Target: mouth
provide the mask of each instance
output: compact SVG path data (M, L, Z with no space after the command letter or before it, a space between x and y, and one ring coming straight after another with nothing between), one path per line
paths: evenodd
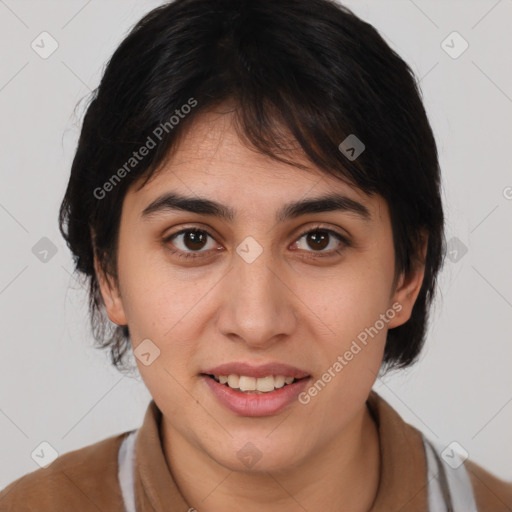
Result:
M225 375L202 374L214 380L218 383L236 392L247 394L255 394L253 395L267 394L291 385L299 381L310 378L310 376L299 378L281 375L270 375L263 377L255 377L235 374Z
M295 368L277 364L266 365L257 367L241 364L234 365L230 364L221 366L200 374L209 391L226 409L240 416L258 417L275 415L293 403L311 380L311 376Z

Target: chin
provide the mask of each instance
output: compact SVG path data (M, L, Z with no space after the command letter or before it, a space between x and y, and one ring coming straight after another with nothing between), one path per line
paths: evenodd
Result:
M207 450L211 458L220 465L232 471L256 474L270 472L275 472L286 471L298 466L304 458L302 450L303 446L298 446L294 443L285 445L277 438L273 440L269 439L265 434L259 437L249 436L242 441L234 442L229 446L220 447L216 446Z

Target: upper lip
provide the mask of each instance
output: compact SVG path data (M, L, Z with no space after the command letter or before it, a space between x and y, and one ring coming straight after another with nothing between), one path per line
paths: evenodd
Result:
M252 365L248 363L240 362L233 362L231 363L226 363L206 370L201 373L218 376L221 375L227 376L232 374L260 378L268 376L277 376L292 377L298 379L308 377L308 373L298 368L288 365L276 362L273 362L261 365Z

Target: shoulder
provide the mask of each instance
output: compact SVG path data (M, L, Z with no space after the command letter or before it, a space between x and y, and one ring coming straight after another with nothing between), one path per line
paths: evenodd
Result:
M473 461L467 460L464 464L471 481L478 509L484 512L510 512L512 509L512 482L508 482L501 480Z
M423 483L423 487L428 487L429 478L427 472L420 469L424 465L428 466L427 456L423 459L419 456L420 452L426 455L424 442L426 438L422 432L413 426L405 422L391 406L373 390L368 399L368 404L376 420L380 432L381 452L393 458L392 464L395 472L401 478L406 476L408 480L419 472L427 482L427 486ZM507 482L502 480L471 460L466 459L463 466L467 473L477 507L480 512L512 512L512 482ZM441 457L444 446L430 440L432 447L437 453Z
M0 492L0 512L67 512L74 509L83 512L105 510L112 512L122 512L122 496L118 481L118 451L121 443L128 431L76 450L61 455L47 467L38 469L15 480Z

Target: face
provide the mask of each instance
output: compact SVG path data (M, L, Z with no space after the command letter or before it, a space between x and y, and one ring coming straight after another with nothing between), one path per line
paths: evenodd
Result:
M231 123L230 115L202 114L164 167L142 188L132 187L123 202L118 245L118 286L100 274L101 289L111 321L129 326L140 374L163 415L164 428L189 446L226 468L249 471L251 457L260 459L254 469L273 470L295 467L327 448L355 428L381 364L388 329L407 321L424 276L419 272L393 286L394 251L387 203L379 196L369 196L343 182L328 176L310 164L308 172L270 159L242 145ZM326 195L339 196L337 201L313 202ZM194 201L176 201L179 194Z

